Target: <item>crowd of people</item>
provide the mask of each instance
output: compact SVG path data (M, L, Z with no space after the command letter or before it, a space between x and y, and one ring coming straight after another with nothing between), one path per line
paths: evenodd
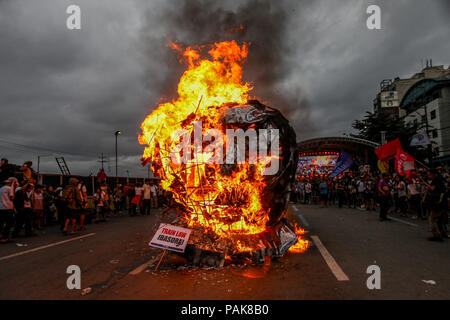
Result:
M170 197L165 194L160 186L156 183L147 179L144 184L136 183L109 185L105 181L99 182L99 186L92 196L88 196L87 188L82 179L70 178L67 185L58 187L36 184L34 173L31 162L26 162L21 168L18 177L11 169L6 158L1 161L0 172L0 243L9 243L10 239L20 236L23 230L26 237L36 236L35 231L53 225L59 225L61 232L65 235L74 235L86 229L86 218L95 223L104 222L111 216L122 215L126 212L131 216L140 215L150 215L151 209L167 206Z
M172 198L156 183L147 179L144 184L136 183L109 185L104 179L98 181L98 187L90 198L88 195L87 188L82 179L72 177L66 186L55 186L37 185L32 168L32 161L25 162L20 168L19 178L13 173L6 159L2 159L0 166L0 242L5 244L24 230L25 236L35 236L35 230L40 230L50 225L58 224L64 235L73 235L86 229L86 216L95 223L107 221L110 216L121 215L127 211L129 216L142 215L150 215L151 209L172 205ZM448 220L448 196L450 188L449 174L447 170L428 170L411 171L407 177L386 174L380 175L367 171L360 174L345 174L331 179L324 175L301 177L294 183L291 198L294 203L317 204L326 207L336 205L339 209L345 206L372 211L379 210L380 221L389 220L388 215L393 212L414 219L427 219L433 236L430 240L441 241L448 236L447 228Z
M301 177L295 182L291 199L294 203L313 204L320 204L322 208L335 205L339 208L346 206L350 208L358 208L370 211L379 210L380 221L389 220L388 215L392 213L397 213L404 217L409 217L416 219L428 220L432 236L429 240L440 241L449 236L447 232L450 182L448 169L430 169L428 170L413 170L406 178L399 175L391 175L386 173L382 175L366 172L359 174L351 174L341 175L333 179L326 177Z

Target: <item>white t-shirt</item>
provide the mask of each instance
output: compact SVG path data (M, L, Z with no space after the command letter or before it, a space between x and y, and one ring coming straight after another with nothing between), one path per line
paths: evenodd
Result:
M311 193L312 187L310 183L308 183L305 185L305 189L306 193Z
M156 197L157 195L157 191L158 189L156 185L152 185L151 187L150 185L150 189L152 196Z
M401 180L398 184L398 197L406 197L407 193L406 195L406 186L404 182L402 181Z
M14 202L10 199L13 197L13 191L11 187L6 185L0 188L0 210L11 210L14 208L13 203Z
M141 187L135 187L135 192L136 196L141 196L143 191L143 188Z
M414 178L412 179L412 183L408 184L408 189L410 190L411 194L411 195L415 195L420 194L420 185L418 180Z
M358 191L359 193L363 193L365 190L365 184L364 182L359 180L357 183Z

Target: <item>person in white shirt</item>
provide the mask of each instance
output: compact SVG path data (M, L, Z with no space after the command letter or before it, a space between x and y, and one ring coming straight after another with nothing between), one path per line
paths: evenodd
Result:
M415 214L412 219L418 219L422 218L423 220L422 213L421 192L421 186L420 181L415 171L411 171L410 176L407 181L408 183L408 188L411 196L409 202L410 200L410 208L414 208Z
M398 206L400 211L400 215L406 217L407 205L407 201L406 197L407 195L407 191L405 182L401 179L401 177L397 175L395 178L395 182L394 187L398 195Z
M157 186L153 181L150 187L151 195L151 207L154 208L158 208L158 196L157 198L158 188Z
M1 236L0 243L5 243L9 242L9 236L11 228L13 223L14 215L14 206L13 202L15 190L18 184L17 179L13 177L11 177L4 181L5 185L0 188L0 232Z
M308 180L306 184L305 185L305 195L304 204L309 204L310 200L310 198L312 191L312 186L309 180Z
M363 206L364 200L364 196L366 188L366 186L364 181L361 177L356 183L356 185L358 193L358 204L361 208Z
M142 199L143 206L142 204L142 214L145 215L150 215L151 206L152 192L152 186L150 186L150 182L147 178L143 187L142 194L143 201Z
M95 206L96 204L96 218L95 223L97 223L101 221L106 221L105 214L105 209L104 211L106 193L100 188L98 188L96 193L93 195ZM101 220L100 218L101 215Z

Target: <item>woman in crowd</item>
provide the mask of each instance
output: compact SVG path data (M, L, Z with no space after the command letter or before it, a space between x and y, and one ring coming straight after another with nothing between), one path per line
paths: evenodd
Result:
M395 178L394 189L396 190L398 207L401 216L405 217L407 216L406 211L407 213L407 190L405 182L401 179L401 177L397 175Z
M42 230L43 229L45 225L44 210L44 195L42 191L42 186L37 186L33 192L31 198L32 203L33 219L32 217L33 225L32 223L33 227L34 228L38 230Z
M96 216L95 223L101 222L105 222L106 221L105 214L105 204L106 192L100 188L99 187L93 197L96 210Z

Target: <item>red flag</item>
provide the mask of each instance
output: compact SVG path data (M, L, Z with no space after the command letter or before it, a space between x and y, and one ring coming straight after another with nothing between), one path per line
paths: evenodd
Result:
M380 161L387 161L394 158L398 149L402 149L401 144L399 138L396 139L391 141L387 143L376 149L375 148L375 152L377 156Z
M405 172L408 177L410 172L410 171L414 169L414 164L415 158L408 154L401 148L397 149L395 164L395 169L397 173L398 174L402 176L403 176Z

